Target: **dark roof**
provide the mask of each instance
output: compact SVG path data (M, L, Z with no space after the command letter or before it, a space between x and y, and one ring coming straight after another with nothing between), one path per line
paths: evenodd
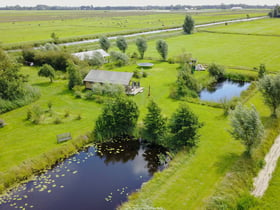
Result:
M116 84L129 85L129 83L133 75L133 73L127 72L117 72L113 71L95 70L91 70L84 79L85 82L90 82L103 83Z

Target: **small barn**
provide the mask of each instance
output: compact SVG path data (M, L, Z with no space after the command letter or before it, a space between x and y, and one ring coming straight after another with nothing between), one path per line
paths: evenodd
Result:
M97 49L99 50L84 51L86 52L73 53L72 55L76 56L77 57L81 60L89 59L93 57L95 55L93 54L99 53L105 58L106 58L110 56L107 52L102 49Z
M134 95L140 92L144 92L142 87L140 87L140 82L133 82L131 81L133 74L134 73L128 72L118 72L114 71L96 70L91 70L83 80L86 88L91 89L93 84L97 83L104 84L106 83L111 84L119 84L124 86L127 93L127 94Z

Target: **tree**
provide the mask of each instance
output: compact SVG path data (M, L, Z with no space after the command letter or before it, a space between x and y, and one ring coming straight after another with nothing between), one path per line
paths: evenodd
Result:
M183 31L187 34L191 34L194 28L195 23L194 22L193 18L189 15L186 15L183 26Z
M107 52L111 45L109 39L107 37L103 36L102 37L101 36L99 40L100 46L101 48Z
M11 101L14 100L24 97L24 95L26 91L25 86L25 82L27 82L26 77L20 74L19 71L19 65L10 58L4 51L0 49L0 99L9 100Z
M244 144L246 148L246 152L251 155L252 148L258 145L259 144L264 133L264 129L259 117L259 116L253 104L251 108L244 107L240 104L238 105L237 105L235 110L231 112L231 118L230 116L232 130L230 132L234 139L239 140Z
M78 85L82 85L82 80L80 72L72 62L68 62L68 64L67 71L69 76L68 89L71 90L72 90L74 86Z
M190 111L190 109L185 104L181 104L179 107L172 116L171 115L170 121L168 126L170 130L170 136L168 140L167 144L171 149L178 150L185 146L189 146L192 147L197 145L199 136L197 132L199 128L201 128L203 124L198 121L198 117Z
M165 137L167 128L167 118L163 117L161 113L161 109L158 106L154 101L150 101L147 108L148 108L148 112L145 118L144 119L144 127L143 131L145 139L153 144L161 144L164 137Z
M277 117L276 111L280 104L280 74L275 75L277 76L267 75L265 75L259 82L259 89L261 92L264 98L264 102L271 108L272 112L272 116Z
M119 97L107 103L103 109L102 113L97 119L93 133L95 140L102 142L104 141L108 141L115 137L120 137L126 135L133 135L134 130L139 116L139 110L136 103L132 100L127 97Z
M120 51L121 50L124 54L128 46L125 38L123 37L118 37L116 41L116 44Z
M198 97L198 93L200 89L198 82L196 80L191 73L191 70L189 64L184 64L186 65L182 65L178 71L178 74L175 87L176 89L174 94L173 97L179 99L186 96L191 97Z
M273 18L277 18L278 17L279 19L280 15L280 6L278 5L276 6L275 6L273 10L269 12L269 16Z
M39 69L38 74L38 76L47 77L49 78L51 83L52 83L54 78L55 78L55 70L52 68L53 67L47 64L45 64Z
M263 78L266 73L266 68L264 64L261 64L259 68L258 75L259 78Z
M136 39L136 45L139 53L141 57L142 60L144 58L144 54L147 49L147 43L145 39L141 37L140 37Z
M110 54L110 56L112 60L115 64L115 65L120 67L128 64L129 60L128 56L126 54L119 52L115 51L111 51Z
M51 34L51 38L52 38L55 44L59 43L59 38L55 32L52 32Z
M216 64L210 64L208 68L208 70L209 74L215 78L217 80L223 79L224 77L225 71L224 67L221 66Z
M156 48L158 52L161 56L163 60L166 60L168 53L168 47L167 43L163 40L158 40L156 43Z
M105 59L104 58L100 52L95 52L91 58L89 59L88 60L89 65L96 66L100 67L101 66L105 63Z

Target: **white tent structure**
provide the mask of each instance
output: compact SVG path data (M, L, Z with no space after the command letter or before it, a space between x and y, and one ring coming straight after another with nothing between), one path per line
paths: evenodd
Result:
M197 64L195 68L196 71L202 71L206 70L204 66L201 64Z
M92 58L95 53L100 53L105 59L105 57L109 57L110 56L107 52L102 49L100 49L96 50L88 51L76 53L71 54L77 57L81 60L89 59Z

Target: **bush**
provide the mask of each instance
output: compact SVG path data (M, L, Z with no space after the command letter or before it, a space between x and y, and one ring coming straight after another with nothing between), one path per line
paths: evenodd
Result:
M0 128L4 127L5 125L5 121L2 119L0 119Z
M146 78L148 76L147 72L143 72L142 75L143 78Z
M62 122L61 118L60 117L56 117L55 121L54 119L54 124L61 124Z
M216 80L220 80L224 78L225 72L224 66L223 68L222 66L215 64L210 64L208 68L208 70L209 74L215 78Z
M237 202L237 208L235 209L240 210L247 210L251 209L257 205L257 203L258 203L256 198L252 195L248 194L245 194L241 196Z
M110 54L110 56L115 65L120 67L128 64L129 63L129 59L127 55L123 53L114 51L111 51Z
M105 63L105 59L104 58L101 54L100 52L95 52L97 53L94 53L92 57L89 59L88 60L89 65L100 67L101 66Z
M133 73L133 77L137 79L140 79L141 78L141 74L139 70L137 68Z
M40 98L40 94L39 89L30 86L26 86L23 97L15 100L5 100L0 98L0 113L4 113L17 108L31 103L35 101Z

